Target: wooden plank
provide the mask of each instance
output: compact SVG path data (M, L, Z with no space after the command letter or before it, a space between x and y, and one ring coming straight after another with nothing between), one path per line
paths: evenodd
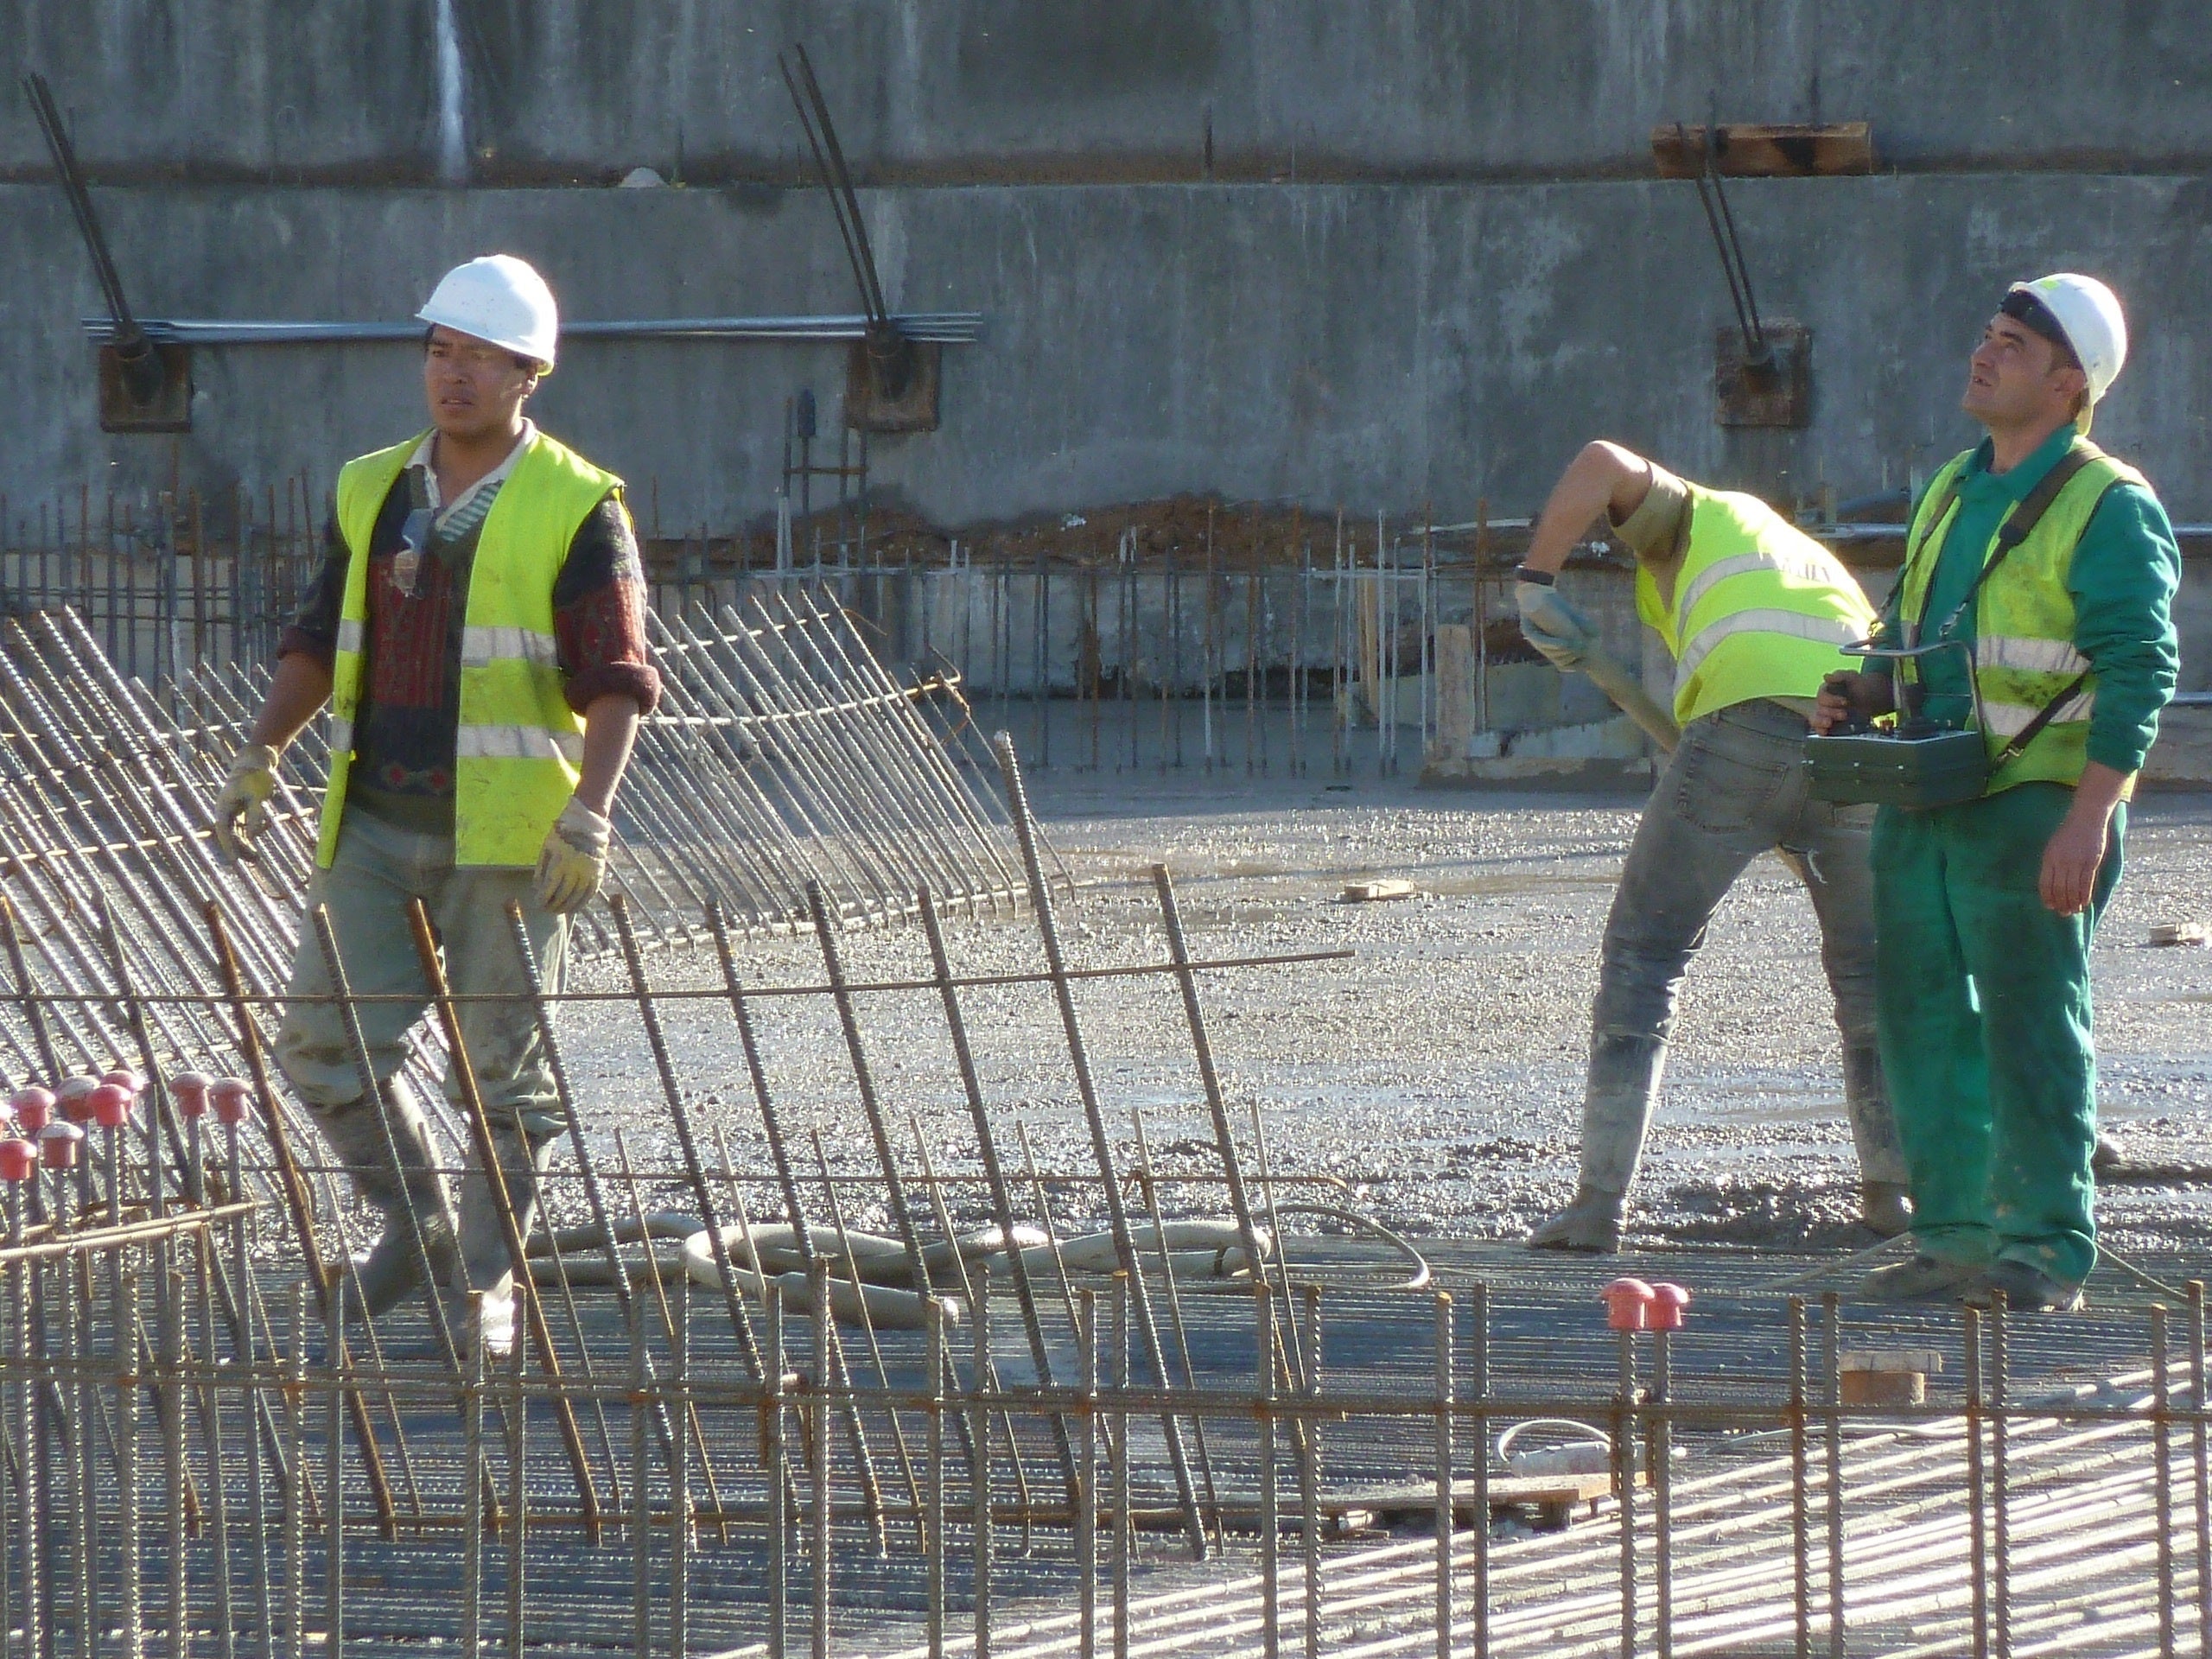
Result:
M1876 170L1877 163L1868 122L1820 125L1800 124L1723 124L1719 127L1715 168L1725 176L1791 177L1869 175ZM1704 171L1706 127L1670 124L1654 128L1651 143L1659 177L1688 180Z

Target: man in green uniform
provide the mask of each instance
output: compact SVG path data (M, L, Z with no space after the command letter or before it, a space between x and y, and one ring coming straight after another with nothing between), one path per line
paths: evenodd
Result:
M2170 613L2180 561L2168 518L2141 475L2087 442L2091 414L2125 362L2126 332L2117 299L2094 278L2061 273L2011 289L1973 355L1963 407L1988 436L1938 472L1916 506L1907 536L1906 563L1880 623L1883 639L1905 645L1960 641L1971 650L1923 656L1890 673L1838 674L1823 690L1815 721L1823 732L1848 717L1880 717L1904 701L1938 723L1964 728L1979 714L1991 768L1983 794L1961 804L1922 811L1882 808L1873 835L1878 1035L1912 1187L1916 1257L1871 1274L1864 1288L1876 1300L2004 1296L2015 1309L2074 1307L2095 1258L2093 1207L2096 1102L2088 955L2095 925L2121 874L2126 804L2177 678L2177 644Z

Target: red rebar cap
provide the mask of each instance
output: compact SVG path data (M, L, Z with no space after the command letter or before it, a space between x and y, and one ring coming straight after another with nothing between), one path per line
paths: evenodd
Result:
M124 1067L118 1067L105 1073L99 1082L105 1086L111 1085L123 1088L134 1098L143 1093L145 1086L143 1078L134 1070Z
M243 1079L224 1078L213 1084L210 1096L215 1116L227 1126L244 1122L247 1116L251 1093L250 1087Z
M41 1086L32 1085L16 1090L11 1100L12 1109L21 1128L28 1134L35 1134L52 1120L55 1107L55 1096L51 1091Z
M39 1141L41 1160L49 1169L66 1169L75 1166L79 1145L85 1132L76 1125L64 1121L56 1121L47 1125L40 1133Z
M0 1141L0 1181L19 1183L29 1178L39 1162L38 1148L31 1140L10 1138Z
M1655 1331L1672 1331L1681 1329L1683 1323L1684 1311L1693 1299L1685 1288L1670 1282L1660 1282L1651 1287L1653 1300L1646 1313L1647 1327Z
M102 1127L110 1128L121 1128L130 1121L135 1097L132 1092L120 1084L107 1083L92 1090L89 1097L92 1120Z
M90 1116L89 1096L100 1085L97 1080L87 1077L76 1076L63 1079L56 1092L60 1108L65 1116L73 1122L82 1122Z
M1630 1277L1622 1277L1606 1286L1601 1294L1607 1306L1608 1325L1613 1330L1634 1332L1647 1329L1646 1312L1655 1299L1655 1290L1649 1283Z
M212 1080L205 1074L188 1071L172 1077L169 1082L170 1093L180 1112L188 1118L198 1118L207 1112Z

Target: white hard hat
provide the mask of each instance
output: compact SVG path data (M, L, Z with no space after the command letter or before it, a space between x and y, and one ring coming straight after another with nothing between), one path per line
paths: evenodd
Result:
M416 316L421 321L454 329L538 362L550 371L555 361L559 318L555 296L539 273L524 259L505 253L476 257L448 271Z
M2120 302L2109 287L2094 277L2063 271L2014 285L2005 298L2024 295L2040 306L2056 324L2086 375L2088 404L2092 407L2101 398L2123 368L2127 351L2127 330ZM2036 320L2024 318L2033 327Z

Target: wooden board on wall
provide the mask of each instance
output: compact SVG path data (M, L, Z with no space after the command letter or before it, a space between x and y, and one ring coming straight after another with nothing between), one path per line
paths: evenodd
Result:
M1717 171L1727 176L1787 177L1871 174L1877 168L1869 123L1858 122L1827 125L1723 124L1718 129ZM1703 171L1706 126L1669 124L1653 129L1652 147L1659 177L1692 179Z

